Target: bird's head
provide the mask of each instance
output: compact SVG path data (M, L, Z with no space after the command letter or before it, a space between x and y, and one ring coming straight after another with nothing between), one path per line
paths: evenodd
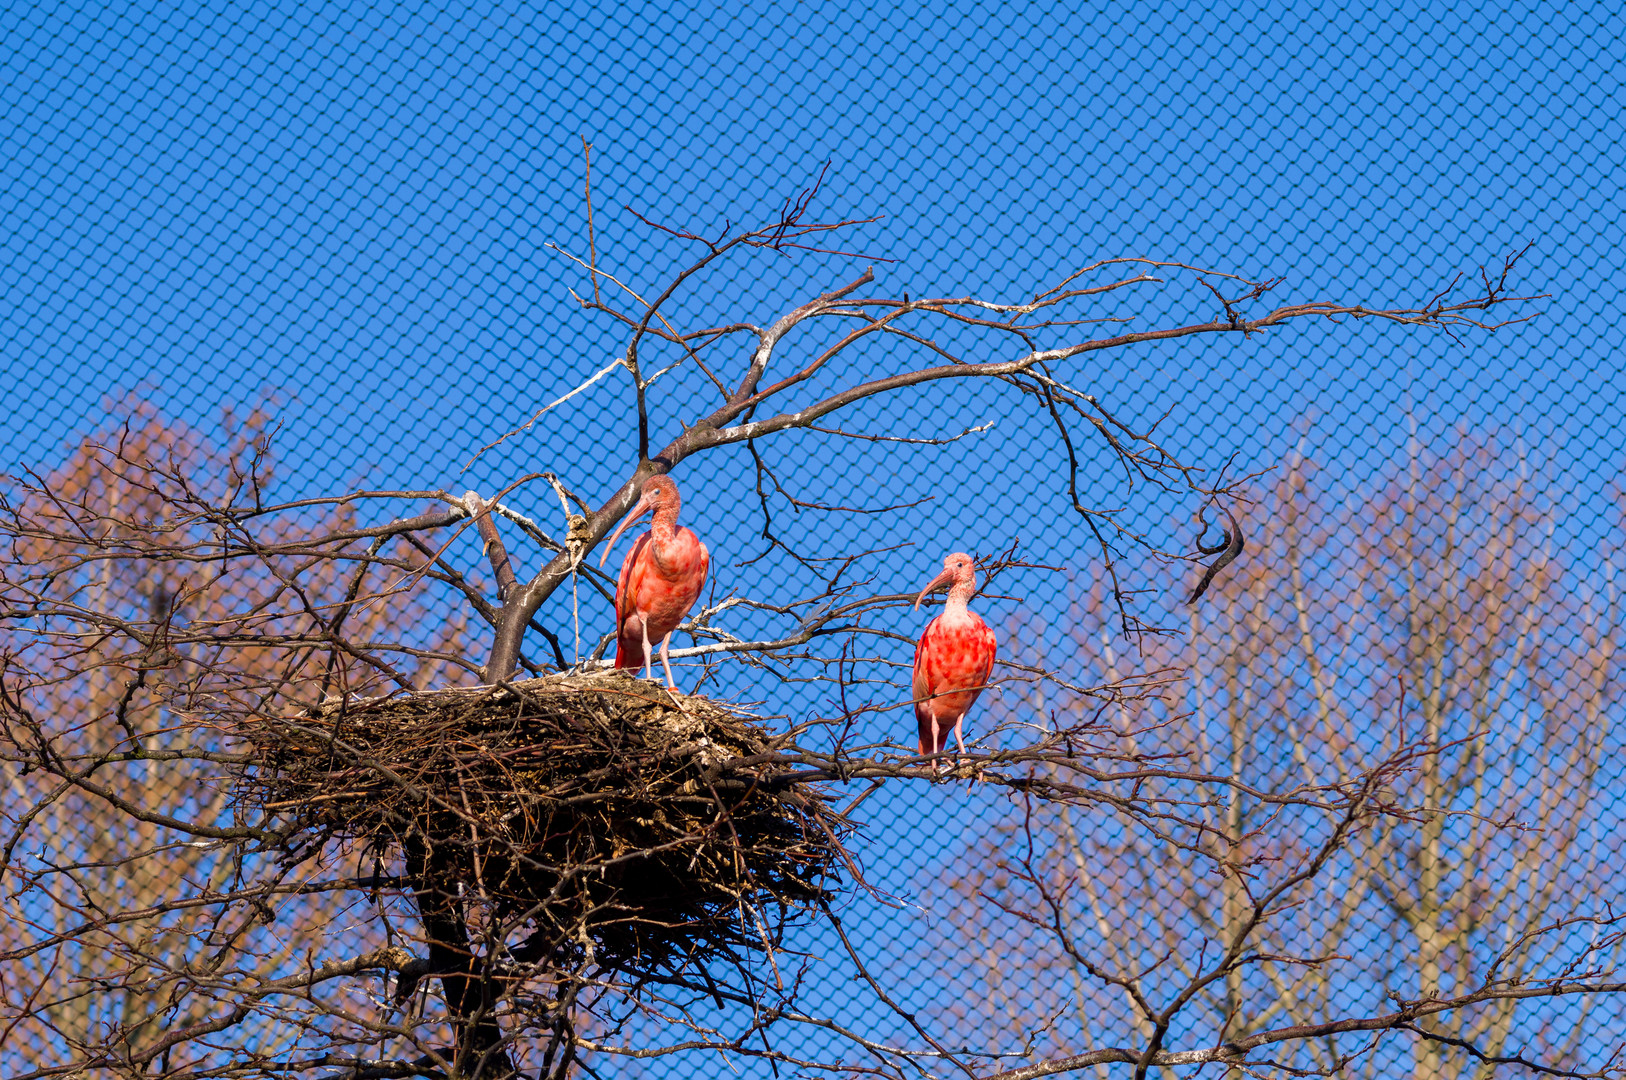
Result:
M913 606L916 610L924 597L932 592L945 587L965 586L967 599L975 590L975 564L971 557L964 553L952 553L944 559L943 570L922 589Z
M658 474L648 478L643 485L639 501L621 522L601 552L600 564L601 568L625 529L648 513L662 514L675 522L681 502L676 484L669 476Z

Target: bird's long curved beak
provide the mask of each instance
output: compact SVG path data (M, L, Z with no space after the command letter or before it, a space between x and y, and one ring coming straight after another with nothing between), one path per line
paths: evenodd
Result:
M917 610L924 597L932 592L953 582L954 576L952 571L945 569L922 589L911 610Z
M603 567L608 555L614 548L622 534L636 521L653 510L655 504L645 495L627 516L623 518L619 525L602 549L598 566Z

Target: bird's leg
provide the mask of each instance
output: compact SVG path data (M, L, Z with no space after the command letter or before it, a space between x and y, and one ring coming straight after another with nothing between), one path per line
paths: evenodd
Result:
M954 732L959 756L962 760L965 754L965 749L963 739L963 727L964 713L956 721ZM982 769L979 765L972 773L972 780L982 780Z
M648 635L647 620L640 617L640 631L645 659L645 667L644 678L648 679L652 678L652 654L651 643Z
M669 690L676 690L676 686L671 669L668 654L671 632L662 639L660 646L660 656L667 681Z
M935 756L941 753L941 749L946 742L946 739L941 738L939 729L940 719L934 715L932 719L932 751L934 758L932 765L935 774L940 773L942 769L941 759Z

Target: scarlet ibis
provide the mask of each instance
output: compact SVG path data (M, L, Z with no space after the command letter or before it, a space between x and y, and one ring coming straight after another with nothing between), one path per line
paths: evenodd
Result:
M996 638L982 619L966 608L977 587L974 562L968 554L956 553L946 556L942 572L925 586L915 601L915 609L927 594L945 585L950 586L944 612L928 624L916 647L912 684L921 755L943 753L951 725L960 754L964 754L963 719L987 684L996 655Z
M645 481L639 502L614 532L600 557L601 566L627 527L648 512L653 514L650 530L638 538L623 563L616 588L617 642L615 668L643 668L646 679L651 676L651 643L657 641L668 686L675 689L668 653L670 638L698 598L703 587L709 563L709 553L691 529L676 526L681 502L676 484L668 476L656 475Z

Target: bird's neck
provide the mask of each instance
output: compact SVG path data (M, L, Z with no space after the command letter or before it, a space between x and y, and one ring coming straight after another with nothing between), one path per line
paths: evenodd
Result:
M670 542L675 533L678 514L678 507L668 504L662 506L654 512L652 516L651 531L656 542Z
M665 567L676 554L674 547L677 537L677 524L678 508L669 506L664 506L654 513L651 525L651 549L657 563Z
M957 617L967 615L969 601L976 591L975 579L956 581L950 588L945 604L945 614Z

